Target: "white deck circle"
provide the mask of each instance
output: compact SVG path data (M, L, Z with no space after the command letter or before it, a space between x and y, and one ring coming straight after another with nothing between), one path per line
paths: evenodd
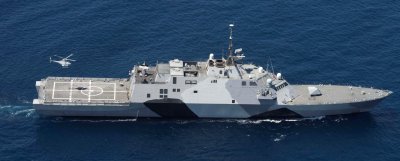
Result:
M102 94L103 92L103 88L96 86L91 86L90 89L81 90L81 92L83 95L92 96L98 96Z

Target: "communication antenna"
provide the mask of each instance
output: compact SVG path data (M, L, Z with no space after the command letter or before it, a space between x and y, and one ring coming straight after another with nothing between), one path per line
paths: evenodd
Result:
M232 51L233 45L232 38L233 40L232 36L234 24L229 24L230 33L229 38L229 48L228 46L229 53L229 57L231 57L233 52Z
M269 60L273 74L275 74L274 69L272 63L272 61L269 55Z

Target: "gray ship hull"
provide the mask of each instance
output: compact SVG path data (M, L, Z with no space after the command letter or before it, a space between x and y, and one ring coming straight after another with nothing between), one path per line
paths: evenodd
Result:
M62 116L85 117L130 117L134 118L138 117L153 118L227 118L231 119L266 118L295 118L321 116L330 115L347 114L363 112L369 112L378 103L383 99L378 99L370 101L353 103L332 104L328 105L279 105L275 104L253 105L212 104L186 104L181 102L171 101L169 103L163 102L137 103L121 106L74 106L35 105L36 112L41 115L46 116Z

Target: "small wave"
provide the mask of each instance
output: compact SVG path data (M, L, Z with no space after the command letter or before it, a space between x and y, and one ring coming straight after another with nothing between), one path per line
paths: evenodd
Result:
M187 120L180 120L175 123L182 125L185 124L188 124L193 122L195 121Z
M349 119L342 117L341 117L334 119L335 122L339 122L348 120Z
M283 134L280 134L279 136L273 139L274 142L278 142L282 140L287 136Z
M26 100L22 100L20 101L24 104L32 104L32 101Z

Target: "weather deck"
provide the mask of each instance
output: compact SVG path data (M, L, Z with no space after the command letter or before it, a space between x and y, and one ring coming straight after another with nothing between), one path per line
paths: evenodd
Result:
M41 88L42 96L41 101L46 104L70 104L68 105L80 104L84 105L91 104L120 104L129 103L129 96L130 82L128 79L110 78L91 78L69 77L49 77L39 82L39 87Z
M293 85L291 86L298 95L292 102L288 102L287 104L292 105L316 105L331 104L352 103L359 102L378 99L387 96L390 92L382 90L372 89L374 88L368 88L349 86L327 85ZM317 87L320 91L322 95L318 96L310 96L309 92L307 88L311 86Z

